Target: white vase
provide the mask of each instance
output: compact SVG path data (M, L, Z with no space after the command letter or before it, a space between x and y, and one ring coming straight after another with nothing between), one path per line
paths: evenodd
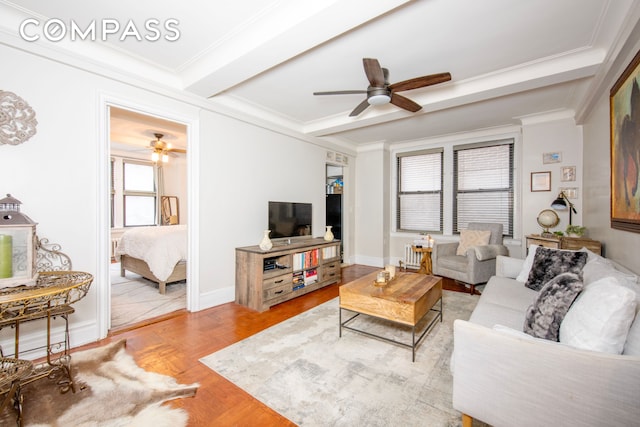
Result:
M259 245L260 249L266 251L270 250L273 246L273 245L269 237L270 231L271 230L264 230L264 233L263 238Z
M333 241L334 239L334 235L331 230L332 228L332 226L326 226L326 232L324 236L324 240L327 241Z

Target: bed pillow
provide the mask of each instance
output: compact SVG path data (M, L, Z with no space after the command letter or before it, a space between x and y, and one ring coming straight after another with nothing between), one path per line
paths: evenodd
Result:
M607 277L591 283L577 299L566 315L560 327L560 342L581 349L617 354L622 353L630 328L636 313L636 297L634 292L619 284L617 278Z
M539 291L545 284L558 275L564 273L568 272L580 275L581 279L582 270L587 260L588 256L587 252L558 250L542 247L538 247L535 254L532 267L529 273L525 286L533 290Z
M582 278L577 274L568 272L556 276L543 286L536 298L526 311L523 331L528 334L537 338L541 338L553 341L559 341L559 332L561 324L570 307L583 288Z
M483 245L487 245L489 242L491 234L491 231L487 230L461 230L461 235L459 244L457 248L456 255L465 256L468 249L474 246Z

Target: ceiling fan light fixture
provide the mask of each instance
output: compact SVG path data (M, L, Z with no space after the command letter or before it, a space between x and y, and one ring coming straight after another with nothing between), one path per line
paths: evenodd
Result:
M159 153L156 151L154 151L151 155L151 159L153 162L157 162L159 159Z
M379 94L377 95L373 95L368 98L368 103L371 105L381 105L386 104L390 102L391 98L389 95L385 94Z
M168 163L169 159L169 158L168 154L164 153L162 155L162 162L164 163Z

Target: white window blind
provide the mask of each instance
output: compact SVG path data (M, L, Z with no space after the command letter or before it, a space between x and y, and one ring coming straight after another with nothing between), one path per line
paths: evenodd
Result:
M454 147L454 232L458 233L463 229L467 228L469 222L490 222L503 224L504 235L513 236L513 140L507 142L497 142L475 145Z
M438 232L442 231L442 162L443 154L442 149L398 154L397 159L398 180L397 219L397 229L404 231L427 231Z

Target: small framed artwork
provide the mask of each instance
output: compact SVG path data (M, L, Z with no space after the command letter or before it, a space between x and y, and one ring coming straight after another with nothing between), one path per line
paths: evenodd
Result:
M551 191L551 171L546 171L542 172L531 172L531 192Z
M546 164L554 163L558 163L562 161L562 156L561 152L549 152L547 153L543 153L543 163Z
M576 187L561 187L559 190L565 194L567 198L572 199L577 199L578 197L578 188Z
M574 166L565 166L567 167L562 167L561 172L561 181L575 181L576 179L576 167Z

